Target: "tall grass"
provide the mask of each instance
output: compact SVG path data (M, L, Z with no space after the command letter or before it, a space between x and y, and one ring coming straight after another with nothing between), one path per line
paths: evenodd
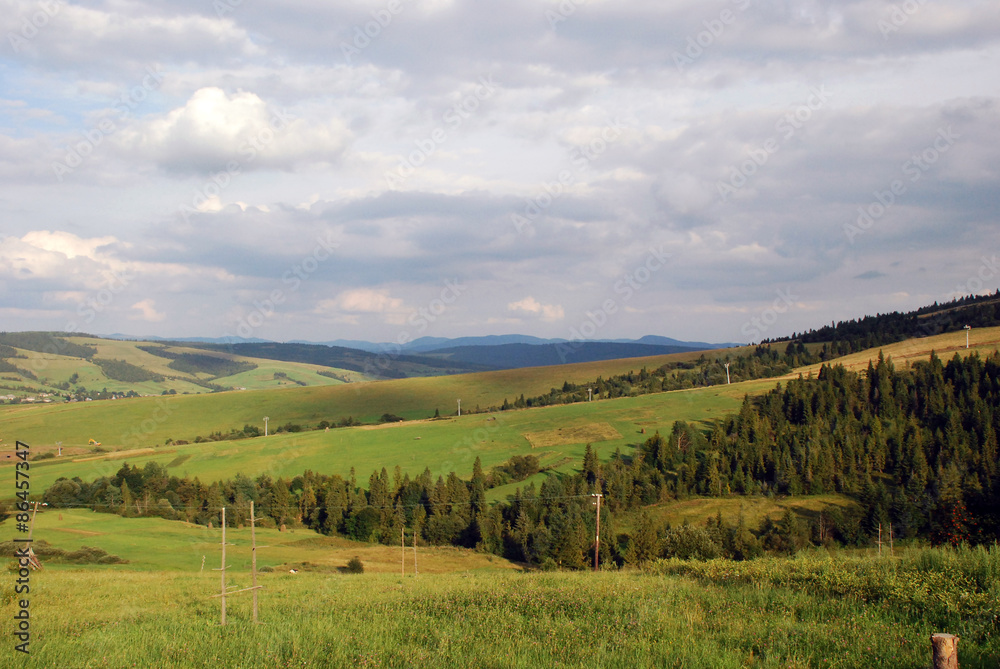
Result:
M788 588L821 596L832 596L864 606L904 615L911 620L924 622L938 630L958 634L967 642L996 644L1000 633L1000 546L974 547L905 549L892 556L876 557L859 553L815 551L801 553L794 558L766 558L745 562L718 560L706 562L663 560L652 566L655 573L690 576L700 582L721 585L743 584L771 588Z
M261 575L261 626L251 626L248 594L229 597L227 627L219 627L219 601L208 597L218 589L218 575L208 573L53 570L34 574L32 597L33 654L26 666L73 668L80 667L630 667L736 668L741 667L926 667L929 660L929 634L941 630L918 610L897 606L896 582L922 573L928 583L941 576L956 576L969 590L951 589L949 595L973 598L959 607L962 616L974 616L977 596L996 592L994 581L982 592L974 579L996 567L996 550L905 556L895 561L856 557L832 560L818 556L727 565L720 562L659 565L660 574L631 572L571 573L478 573L414 576L274 573ZM996 668L1000 655L995 624L991 633L979 618L977 634L966 628L945 629L961 635L960 654L963 669ZM6 604L0 614L9 621L13 605ZM247 587L245 576L234 578L233 586ZM869 598L879 583L881 599Z

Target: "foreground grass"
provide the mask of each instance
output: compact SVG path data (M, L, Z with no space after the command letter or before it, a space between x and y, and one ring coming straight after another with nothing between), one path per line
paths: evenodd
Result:
M45 667L331 667L354 666L407 667L911 667L928 666L930 634L940 630L917 609L902 607L892 600L869 600L768 581L724 580L706 573L656 575L622 572L533 574L509 572L421 576L297 574L278 573L262 575L261 626L251 626L248 594L229 598L229 626L219 627L219 600L207 598L218 588L218 575L134 572L119 570L48 570L32 576L32 657L18 665ZM949 631L961 635L960 656L964 668L996 667L1000 652L995 626L984 625L985 613L966 625L959 619ZM0 612L9 621L14 608L7 603ZM248 586L244 573L233 585ZM13 652L0 648L5 661Z

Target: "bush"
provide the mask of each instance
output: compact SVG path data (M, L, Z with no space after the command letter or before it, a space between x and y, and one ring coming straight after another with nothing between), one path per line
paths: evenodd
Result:
M691 526L683 526L672 529L668 532L664 541L664 553L666 557L684 560L707 560L719 557L722 552L721 546L715 542L707 530L703 528Z
M345 571L348 573L356 574L360 574L364 572L364 567L362 561L356 556L348 561Z

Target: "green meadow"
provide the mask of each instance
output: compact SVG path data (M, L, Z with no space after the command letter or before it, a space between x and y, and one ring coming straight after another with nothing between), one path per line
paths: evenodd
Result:
M361 478L384 467L391 471L396 465L413 476L428 468L436 475L453 471L467 477L477 456L485 469L505 461L513 455L536 454L543 466L562 471L578 468L587 442L606 460L618 447L626 451L659 430L668 432L674 420L707 421L737 409L744 395L772 387L776 381L758 381L728 386L504 412L370 426L278 434L250 439L163 446L166 436L179 436L197 417L213 421L212 414L198 406L229 402L233 412L245 412L255 398L262 402L248 410L259 416L270 414L272 428L281 422L281 414L273 410L277 395L299 396L310 389L173 398L169 400L137 400L101 403L112 408L120 407L123 414L116 419L103 412L106 421L121 421L112 434L123 434L130 422L160 410L168 416L162 425L156 422L155 433L136 443L137 448L104 454L79 453L32 463L32 490L41 492L60 477L90 479L115 473L123 461L140 466L151 459L167 467L172 475L199 477L204 483L233 477L238 471L252 477L262 475L294 477L307 469L323 473L347 475L352 466ZM72 416L83 419L77 429L84 435L95 435L106 444L117 440L105 437L110 427L96 416L101 406L64 405L43 411L8 409L4 436L9 442L15 435L39 450L52 450L50 444L61 436L65 444L72 443L62 432ZM243 418L232 416L224 429L243 425ZM579 431L565 438L560 429L577 427ZM493 492L501 497L514 489L509 486Z
M125 565L90 565L84 567L43 559L46 571L90 569L100 572L142 571L147 572L210 572L220 567L221 547L221 528L155 518L125 518L112 514L97 513L87 509L42 509L36 516L33 536L65 551L73 551L85 546L98 548L128 561ZM356 555L362 560L367 572L400 573L400 547L361 543L334 536L327 536L302 528L279 529L256 527L257 568L270 567L286 572L290 567L334 573ZM428 574L485 569L513 569L514 565L498 557L453 547L419 546L417 559L420 571ZM251 528L226 528L227 564L233 569L232 578L239 582L245 579L251 564ZM412 548L408 546L405 557L407 568L412 571ZM13 529L9 521L1 527Z
M996 668L1000 653L996 629L996 591L969 583L946 589L947 597L968 596L948 610L920 594L922 587L942 582L936 567L921 566L920 556L881 560L818 556L750 564L759 580L750 581L737 571L728 581L720 577L727 564L664 565L663 573L615 572L533 573L494 571L430 574L275 572L259 576L259 625L252 625L249 592L227 597L227 626L219 626L218 571L135 571L123 566L95 569L49 569L31 574L31 658L13 657L13 640L5 634L9 648L0 651L8 666L77 668L92 667L408 667L675 667L689 669L872 667L923 669L930 661L929 636L943 627L960 636L960 665L966 669ZM0 612L10 622L16 609L8 594ZM235 588L249 586L246 572L231 579ZM817 578L797 578L802 574L824 574ZM996 553L983 561L996 565Z

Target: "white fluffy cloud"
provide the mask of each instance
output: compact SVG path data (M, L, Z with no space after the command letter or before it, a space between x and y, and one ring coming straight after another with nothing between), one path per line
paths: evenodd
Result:
M739 340L744 322L790 288L799 298L767 335L816 327L815 317L846 318L945 299L980 273L983 251L1000 243L995 183L1000 179L1000 80L990 67L1000 53L1000 16L989 2L888 3L878 0L537 2L510 0L502 14L484 12L474 0L409 3L379 24L385 2L320 3L58 2L44 19L38 2L15 0L0 18L0 34L17 37L6 61L0 115L0 306L7 328L47 328L89 309L92 331L123 331L143 325L162 335L221 335L254 310L266 316L254 335L278 339L391 338L451 281L464 285L461 298L423 323L429 336L475 335L522 329L528 334L564 337L610 299L621 307L601 330L607 338L659 334L698 340ZM898 179L906 189L857 235L844 231ZM671 256L660 270L644 273L651 249ZM59 177L52 166L78 152L81 164ZM933 146L942 129L958 137L944 149ZM475 95L484 78L497 83L490 95ZM140 86L150 69L162 74L151 87ZM828 100L809 105L816 89L829 91ZM133 276L121 287L112 273Z
M270 107L254 93L242 91L230 94L217 87L207 87L195 91L185 105L160 116L143 120L122 131L115 139L121 150L152 161L169 170L203 172L226 169L234 175L247 170L270 169L289 170L304 164L332 163L338 160L350 138L350 133L341 121L332 119L322 122L310 122L288 109Z

